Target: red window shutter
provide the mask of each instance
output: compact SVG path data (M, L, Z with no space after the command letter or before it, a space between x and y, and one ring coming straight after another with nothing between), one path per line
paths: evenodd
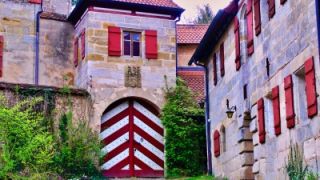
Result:
M78 37L75 37L74 42L74 66L77 67L78 65L78 40L79 42Z
M235 58L236 68L237 72L239 70L241 66L240 55L240 36L239 25L239 21L237 17L236 17L234 21L234 26L235 42L235 55L236 57Z
M108 52L109 56L121 56L121 29L119 27L109 26L108 29Z
M0 77L3 77L3 54L4 44L4 40L3 36L0 36Z
M29 3L37 4L41 4L41 0L28 0Z
M284 3L288 0L280 0L281 5L286 4Z
M220 155L220 135L219 131L216 130L214 133L214 151L215 157L219 157Z
M265 142L265 140L266 136L265 138L266 133L265 128L265 124L264 107L264 100L262 97L258 102L258 126L259 138L259 142L262 144L266 143Z
M295 119L294 104L293 87L292 75L288 75L284 80L285 97L286 111L286 116L287 126L289 129L294 128L295 124Z
M279 86L277 86L272 89L272 101L273 109L274 123L275 133L277 136L281 134L281 122L280 109L279 92Z
M85 57L85 35L86 37L85 33L85 29L84 29L81 34L81 56L83 60Z
M225 61L224 56L224 45L223 42L220 46L220 68L221 76L222 78L225 74L225 70L224 59Z
M268 9L269 19L271 19L275 14L275 0L268 0L269 10Z
M145 39L146 43L146 58L149 59L157 59L158 55L157 38L157 31L153 30L146 30L145 33L146 41Z
M247 23L247 51L249 56L253 54L254 50L254 42L253 37L254 39L253 30L253 17L252 4L252 0L248 0L247 3L246 15L247 19L246 17Z
M214 85L217 85L217 66L216 57L216 53L214 53L213 56L213 77Z
M305 63L305 72L306 92L307 99L308 113L308 117L311 118L318 114L317 105L317 99L316 86L315 75L314 62L313 57L310 57Z
M260 0L254 0L254 11L255 27L255 35L258 36L261 32L261 19L260 4Z

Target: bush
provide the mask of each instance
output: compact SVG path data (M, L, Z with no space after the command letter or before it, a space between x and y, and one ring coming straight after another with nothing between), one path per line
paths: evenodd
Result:
M206 168L205 166L206 162L205 135L205 126L204 121L198 120L196 119L204 119L204 110L199 107L194 95L186 85L184 81L178 78L176 82L176 88L166 88L166 95L167 103L165 104L161 118L166 129L165 138L166 163L167 171L167 176L170 177L189 176L200 175L204 173Z
M98 165L99 164L100 142L97 134L89 128L85 121L81 121L77 124L72 124L72 113L68 112L63 114L60 119L59 128L56 133L48 128L48 121L51 121L55 118L46 116L41 111L41 107L44 103L42 98L27 99L13 106L9 106L5 97L0 96L0 179L56 179L60 177L65 178L100 177Z

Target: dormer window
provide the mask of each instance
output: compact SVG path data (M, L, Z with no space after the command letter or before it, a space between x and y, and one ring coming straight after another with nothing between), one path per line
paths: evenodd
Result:
M132 56L130 57L136 56L140 56L141 53L140 52L141 33L137 32L133 32L125 31L123 33L123 51L125 56Z

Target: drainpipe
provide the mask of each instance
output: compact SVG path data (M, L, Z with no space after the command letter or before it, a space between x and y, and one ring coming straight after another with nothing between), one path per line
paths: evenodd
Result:
M176 49L175 47L176 55L176 78L178 75L177 69L178 67L178 51L177 53L178 49L177 51L178 47L177 42L177 24L181 19L181 14L180 16L179 14L178 19L175 20L175 39Z
M38 85L39 83L39 53L40 45L39 41L40 31L40 16L43 11L43 1L41 1L40 8L41 9L37 12L36 17L36 38L35 45L36 49L35 56L35 65L34 80L35 85Z
M208 68L204 65L200 64L197 62L194 63L198 66L199 66L203 67L205 71L205 118L206 124L205 122L206 128L206 138L207 156L207 170L209 175L212 175L212 156L210 138L210 123L209 119L210 115L209 110L210 110L209 97L209 75Z

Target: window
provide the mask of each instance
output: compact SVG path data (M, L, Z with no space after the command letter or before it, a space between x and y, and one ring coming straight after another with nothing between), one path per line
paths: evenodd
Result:
M123 49L124 55L129 56L140 56L140 49L141 33L135 32L125 32L127 31L123 32Z
M221 144L222 152L226 152L226 130L224 126L222 126L220 130L221 132Z

